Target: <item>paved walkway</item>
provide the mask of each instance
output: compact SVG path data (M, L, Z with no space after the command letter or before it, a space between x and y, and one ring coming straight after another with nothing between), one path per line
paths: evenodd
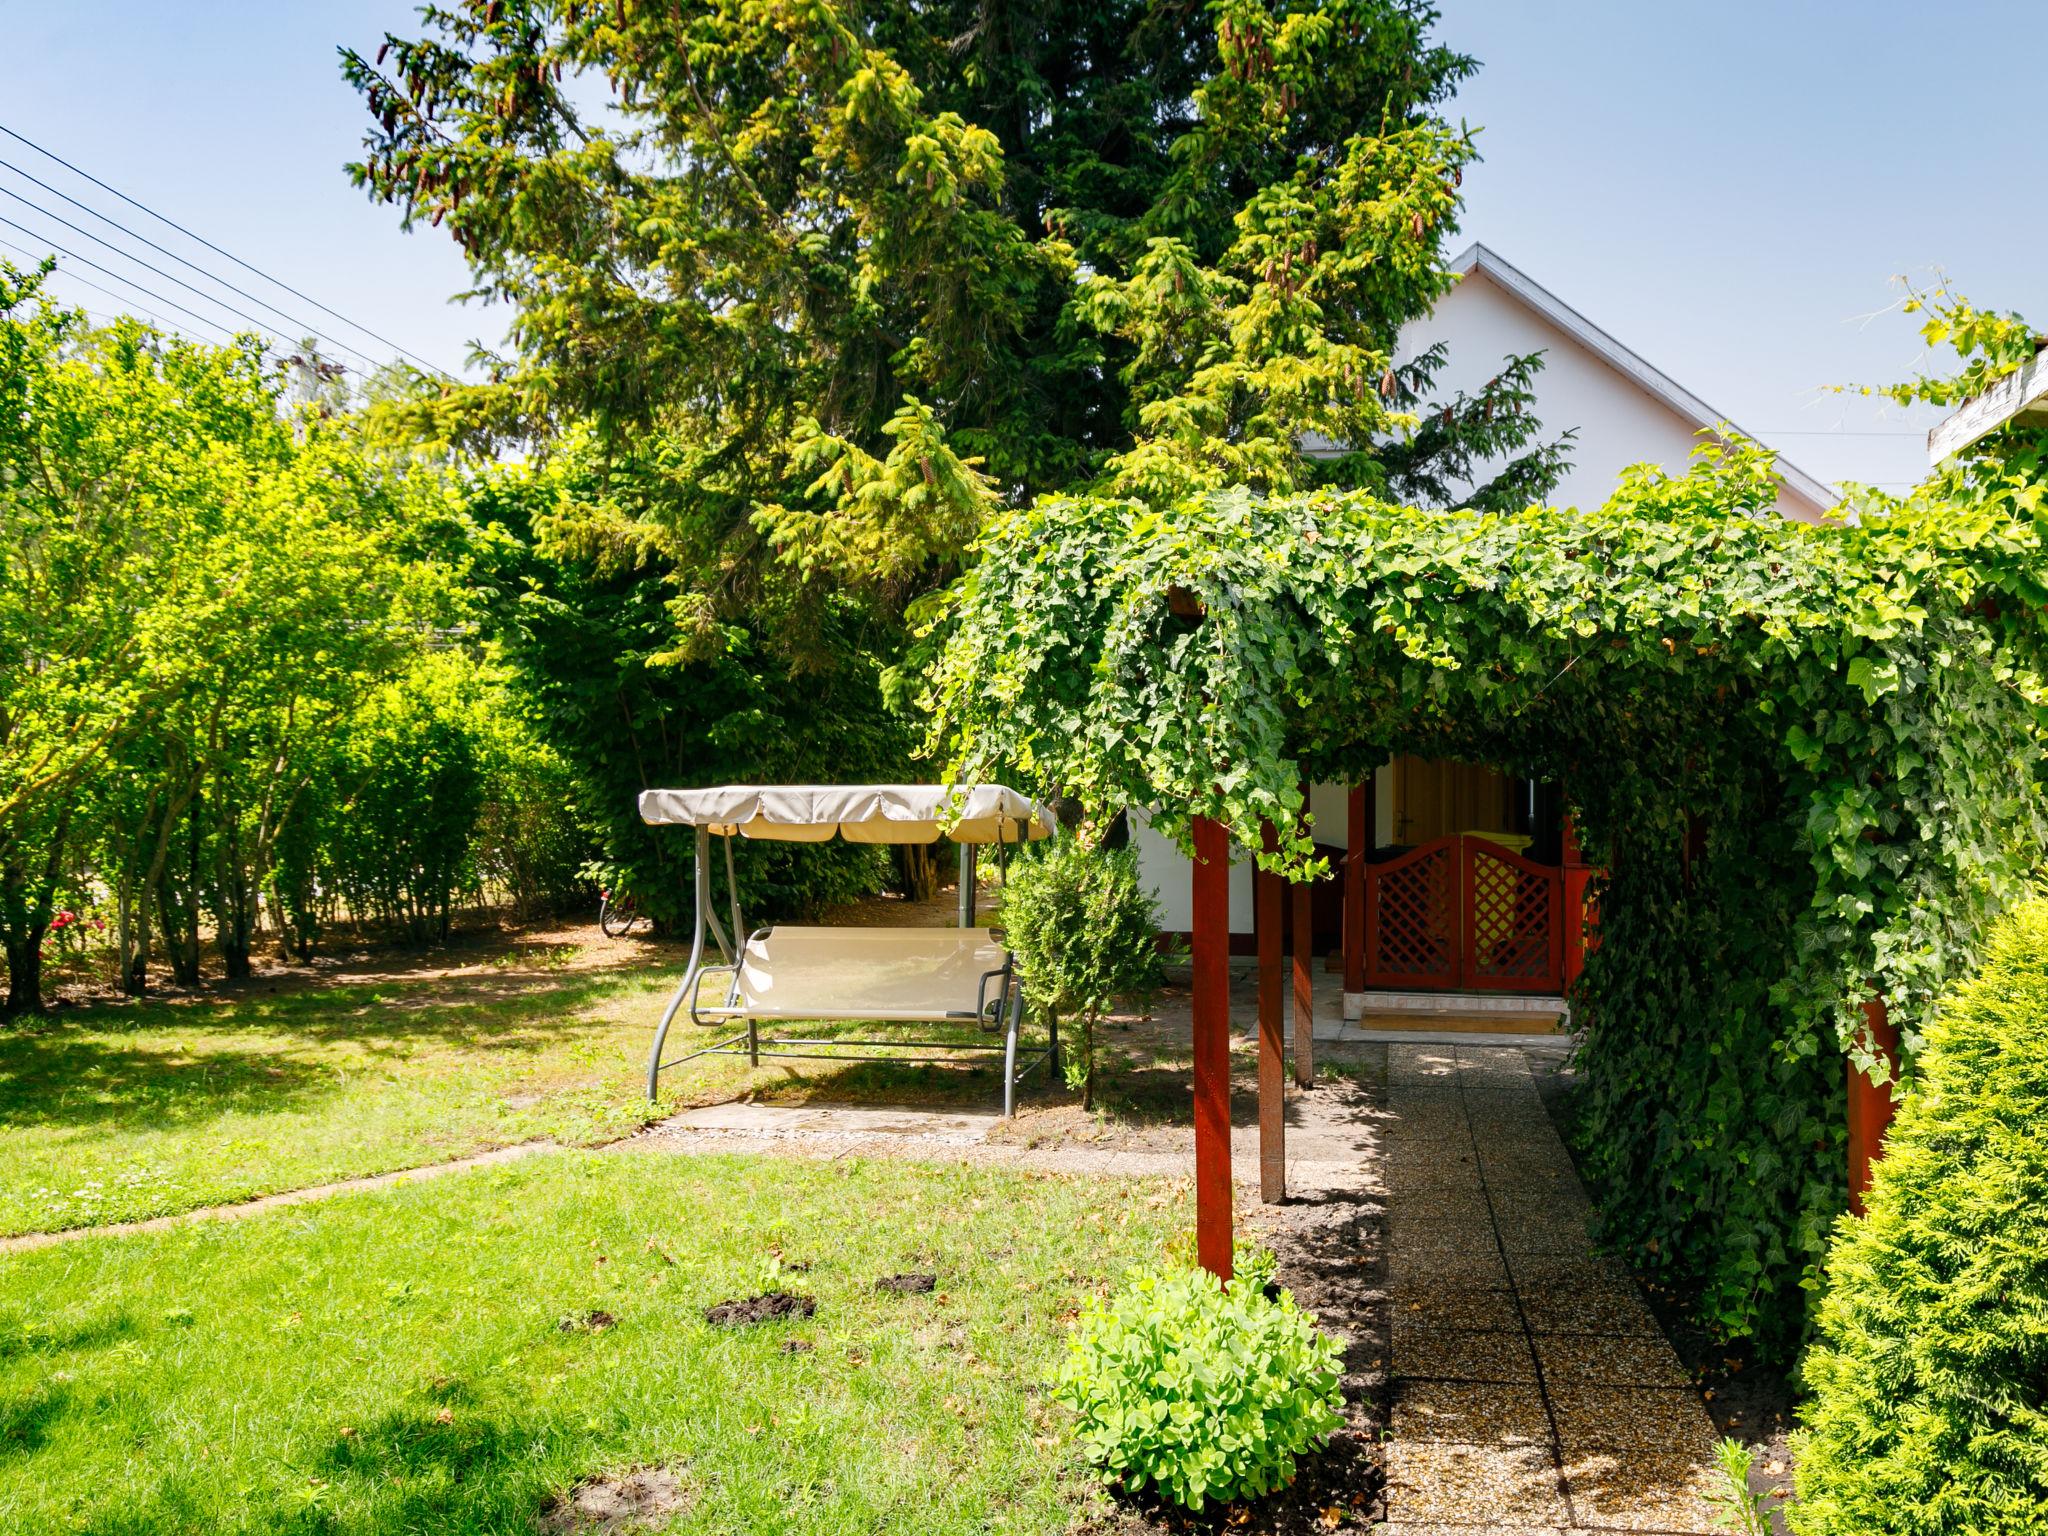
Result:
M1715 1485L1714 1432L1703 1406L1627 1273L1595 1255L1587 1237L1588 1202L1539 1096L1528 1052L1510 1046L1389 1045L1385 1166L1393 1377L1392 1439L1387 1448L1389 1536L1443 1536L1595 1530L1712 1533L1714 1508L1702 1496Z
M897 1105L784 1105L736 1102L683 1111L617 1146L645 1151L681 1153L751 1153L833 1159L852 1156L966 1160L982 1164L1088 1176L1188 1178L1192 1173L1193 1128L1164 1126L1106 1145L1055 1139L1049 1142L992 1139L1004 1122L995 1107L937 1110ZM1369 1167L1372 1147L1367 1092L1356 1083L1341 1080L1320 1084L1315 1094L1292 1094L1287 1105L1286 1165L1289 1193L1304 1198L1360 1187L1362 1168ZM1257 1210L1258 1132L1256 1121L1241 1117L1232 1129L1234 1175L1240 1186L1239 1217Z

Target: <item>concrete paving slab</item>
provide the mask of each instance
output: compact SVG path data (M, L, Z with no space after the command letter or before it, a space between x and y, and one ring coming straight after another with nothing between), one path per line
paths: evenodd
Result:
M1553 1458L1546 1448L1531 1446L1470 1445L1395 1440L1387 1448L1388 1510L1400 1510L1404 1519L1457 1522L1503 1520L1526 1525L1563 1525L1568 1519Z
M863 1105L781 1105L753 1102L733 1102L684 1111L663 1123L663 1128L679 1132L720 1133L754 1136L911 1137L962 1145L983 1141L1002 1118L996 1110L933 1110L913 1106Z

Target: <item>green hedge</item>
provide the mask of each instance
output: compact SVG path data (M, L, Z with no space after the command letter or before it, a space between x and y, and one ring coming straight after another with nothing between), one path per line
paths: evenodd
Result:
M1952 994L1931 1029L1915 1086L1902 1106L1869 1195L1867 1219L1843 1221L1828 1263L1819 1339L1805 1366L1810 1388L1790 1523L1799 1536L1969 1536L2048 1531L2048 901L2034 900L2000 921L1979 976Z

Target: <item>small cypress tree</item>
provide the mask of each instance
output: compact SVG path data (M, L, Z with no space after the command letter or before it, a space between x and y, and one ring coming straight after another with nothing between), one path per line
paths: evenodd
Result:
M2037 900L2010 913L1995 930L1982 971L1948 998L1920 1059L1921 1072L1894 1125L1861 1221L1844 1220L1829 1258L1819 1340L1804 1368L1812 1390L1797 1458L1797 1501L1787 1513L1798 1536L2007 1536L2048 1531L2048 900Z
M1099 848L1070 833L1022 854L1011 872L1002 907L1002 923L1023 972L1026 1002L1040 1016L1056 1014L1069 1025L1061 1054L1068 1085L1082 1090L1084 1108L1093 1108L1095 1077L1095 1025L1118 1004L1149 997L1161 983L1163 962L1157 939L1158 907L1139 879L1134 848Z

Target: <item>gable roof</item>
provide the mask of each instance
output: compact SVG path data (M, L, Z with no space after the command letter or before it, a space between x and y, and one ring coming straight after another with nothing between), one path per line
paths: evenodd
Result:
M1587 351L1698 430L1718 432L1722 425L1741 433L1738 426L1521 271L1484 244L1475 242L1449 264L1449 269L1463 279L1477 273L1584 347ZM1841 498L1829 487L1781 455L1776 458L1777 479L1794 496L1811 504L1816 515L1836 506Z

